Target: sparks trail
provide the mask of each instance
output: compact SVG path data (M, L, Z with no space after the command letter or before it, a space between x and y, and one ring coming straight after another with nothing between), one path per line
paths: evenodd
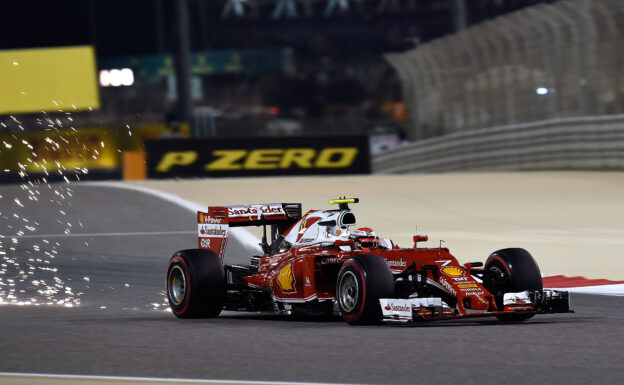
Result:
M35 305L59 305L71 307L79 305L81 292L76 292L67 282L72 278L64 278L55 261L61 243L49 241L47 236L36 236L40 241L28 247L20 246L20 240L28 237L42 228L39 222L25 217L23 213L26 208L51 203L59 206L56 221L64 227L63 234L69 236L73 227L72 221L63 220L71 206L72 189L68 186L71 178L80 179L79 175L87 174L88 168L75 166L68 170L59 160L68 154L74 139L77 148L87 147L78 140L77 131L73 126L70 130L61 131L66 123L70 125L73 120L70 113L65 113L63 122L60 118L53 118L44 112L42 117L36 119L35 123L43 128L43 140L28 136L24 139L20 139L14 134L2 142L5 151L13 151L17 160L15 169L22 180L20 187L21 195L13 197L11 209L15 212L8 212L5 208L0 214L5 224L4 235L0 235L0 300L0 304ZM65 181L65 185L50 184L47 177L57 175ZM23 123L13 116L9 117L20 131L24 131ZM41 188L54 192L52 198L42 199ZM29 172L38 172L46 177L31 178ZM55 136L45 135L45 131L56 132ZM100 153L96 151L92 156L96 160ZM20 154L28 154L24 162ZM2 123L3 128L9 128L6 124Z
M54 117L45 113L36 119L35 124L40 129L38 134L21 133L24 129L22 122L13 117L9 124L16 134L1 138L0 151L15 154L12 166L7 167L5 172L17 173L21 179L21 184L15 187L15 193L0 195L8 205L3 205L0 214L0 263L0 305L49 305L69 307L80 306L84 294L89 292L135 290L136 284L132 281L110 282L103 288L97 277L83 274L87 271L75 271L87 254L80 252L66 265L67 255L61 255L66 238L85 238L80 244L87 248L99 237L158 236L174 234L191 234L195 231L122 232L112 233L89 232L89 226L77 217L73 207L74 195L73 183L89 173L89 167L112 151L116 154L115 149L109 147L103 137L86 134L81 130L76 130L70 113L59 111L65 115ZM160 310L167 309L164 292L160 292L140 305L128 308L132 310L149 309ZM130 125L125 125L127 132L120 132L130 138L133 134ZM34 218L31 213L46 212L46 216ZM117 306L105 303L101 304L103 309ZM93 255L94 260L103 257Z

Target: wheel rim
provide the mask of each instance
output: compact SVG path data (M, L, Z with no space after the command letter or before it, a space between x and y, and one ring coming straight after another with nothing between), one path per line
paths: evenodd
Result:
M357 279L353 272L347 271L342 277L340 283L340 291L339 300L341 308L348 312L353 311L356 307L359 296L359 288Z
M184 300L186 292L186 282L185 275L181 267L176 265L171 270L169 275L168 290L168 294L170 301L176 305L180 305Z

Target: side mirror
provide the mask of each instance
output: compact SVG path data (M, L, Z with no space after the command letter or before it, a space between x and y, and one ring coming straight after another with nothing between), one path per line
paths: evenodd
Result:
M334 245L337 247L344 246L350 246L353 250L355 247L355 243L353 239L341 240L343 239L339 239L334 241Z

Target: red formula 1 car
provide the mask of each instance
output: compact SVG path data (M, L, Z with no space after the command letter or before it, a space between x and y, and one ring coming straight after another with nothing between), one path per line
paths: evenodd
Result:
M568 292L543 289L540 271L533 257L524 249L512 248L495 251L487 259L485 264L478 262L461 265L447 248L427 248L417 246L428 237L416 234L413 248L400 248L388 239L381 238L370 228L355 228L356 217L347 204L359 202L357 198L330 200L339 208L328 210L312 210L302 215L301 204L281 203L244 206L209 207L207 212L197 212L199 248L179 251L169 261L166 278L166 291L171 308L177 317L215 317L223 310L260 312L269 311L283 314L340 315L350 324L373 323L381 321L400 322L485 316L494 316L505 321L525 320L539 313L555 313L570 312ZM222 263L230 226L263 226L264 234L261 245L264 255L250 256L250 265L230 265ZM267 225L271 229L270 242L267 241Z

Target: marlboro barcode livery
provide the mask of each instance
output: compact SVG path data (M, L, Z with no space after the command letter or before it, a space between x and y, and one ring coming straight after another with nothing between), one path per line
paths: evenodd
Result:
M339 207L327 210L312 210L303 215L300 203L280 203L211 207L205 212L198 212L198 248L179 251L171 258L167 271L166 287L169 303L175 315L182 318L195 317L215 317L223 310L306 314L311 316L340 315L351 324L376 323L380 321L395 322L489 316L494 316L504 321L522 321L540 313L556 313L571 312L567 292L543 289L540 271L533 257L524 249L512 248L495 251L483 262L460 264L447 248L425 248L417 244L428 240L427 236L415 235L413 248L401 248L388 238L381 237L371 227L358 227L355 215L348 206L358 202L358 198L330 200ZM231 265L223 262L230 226L262 226L264 230L261 245L264 254L251 256L249 265ZM271 234L267 238L267 226Z

